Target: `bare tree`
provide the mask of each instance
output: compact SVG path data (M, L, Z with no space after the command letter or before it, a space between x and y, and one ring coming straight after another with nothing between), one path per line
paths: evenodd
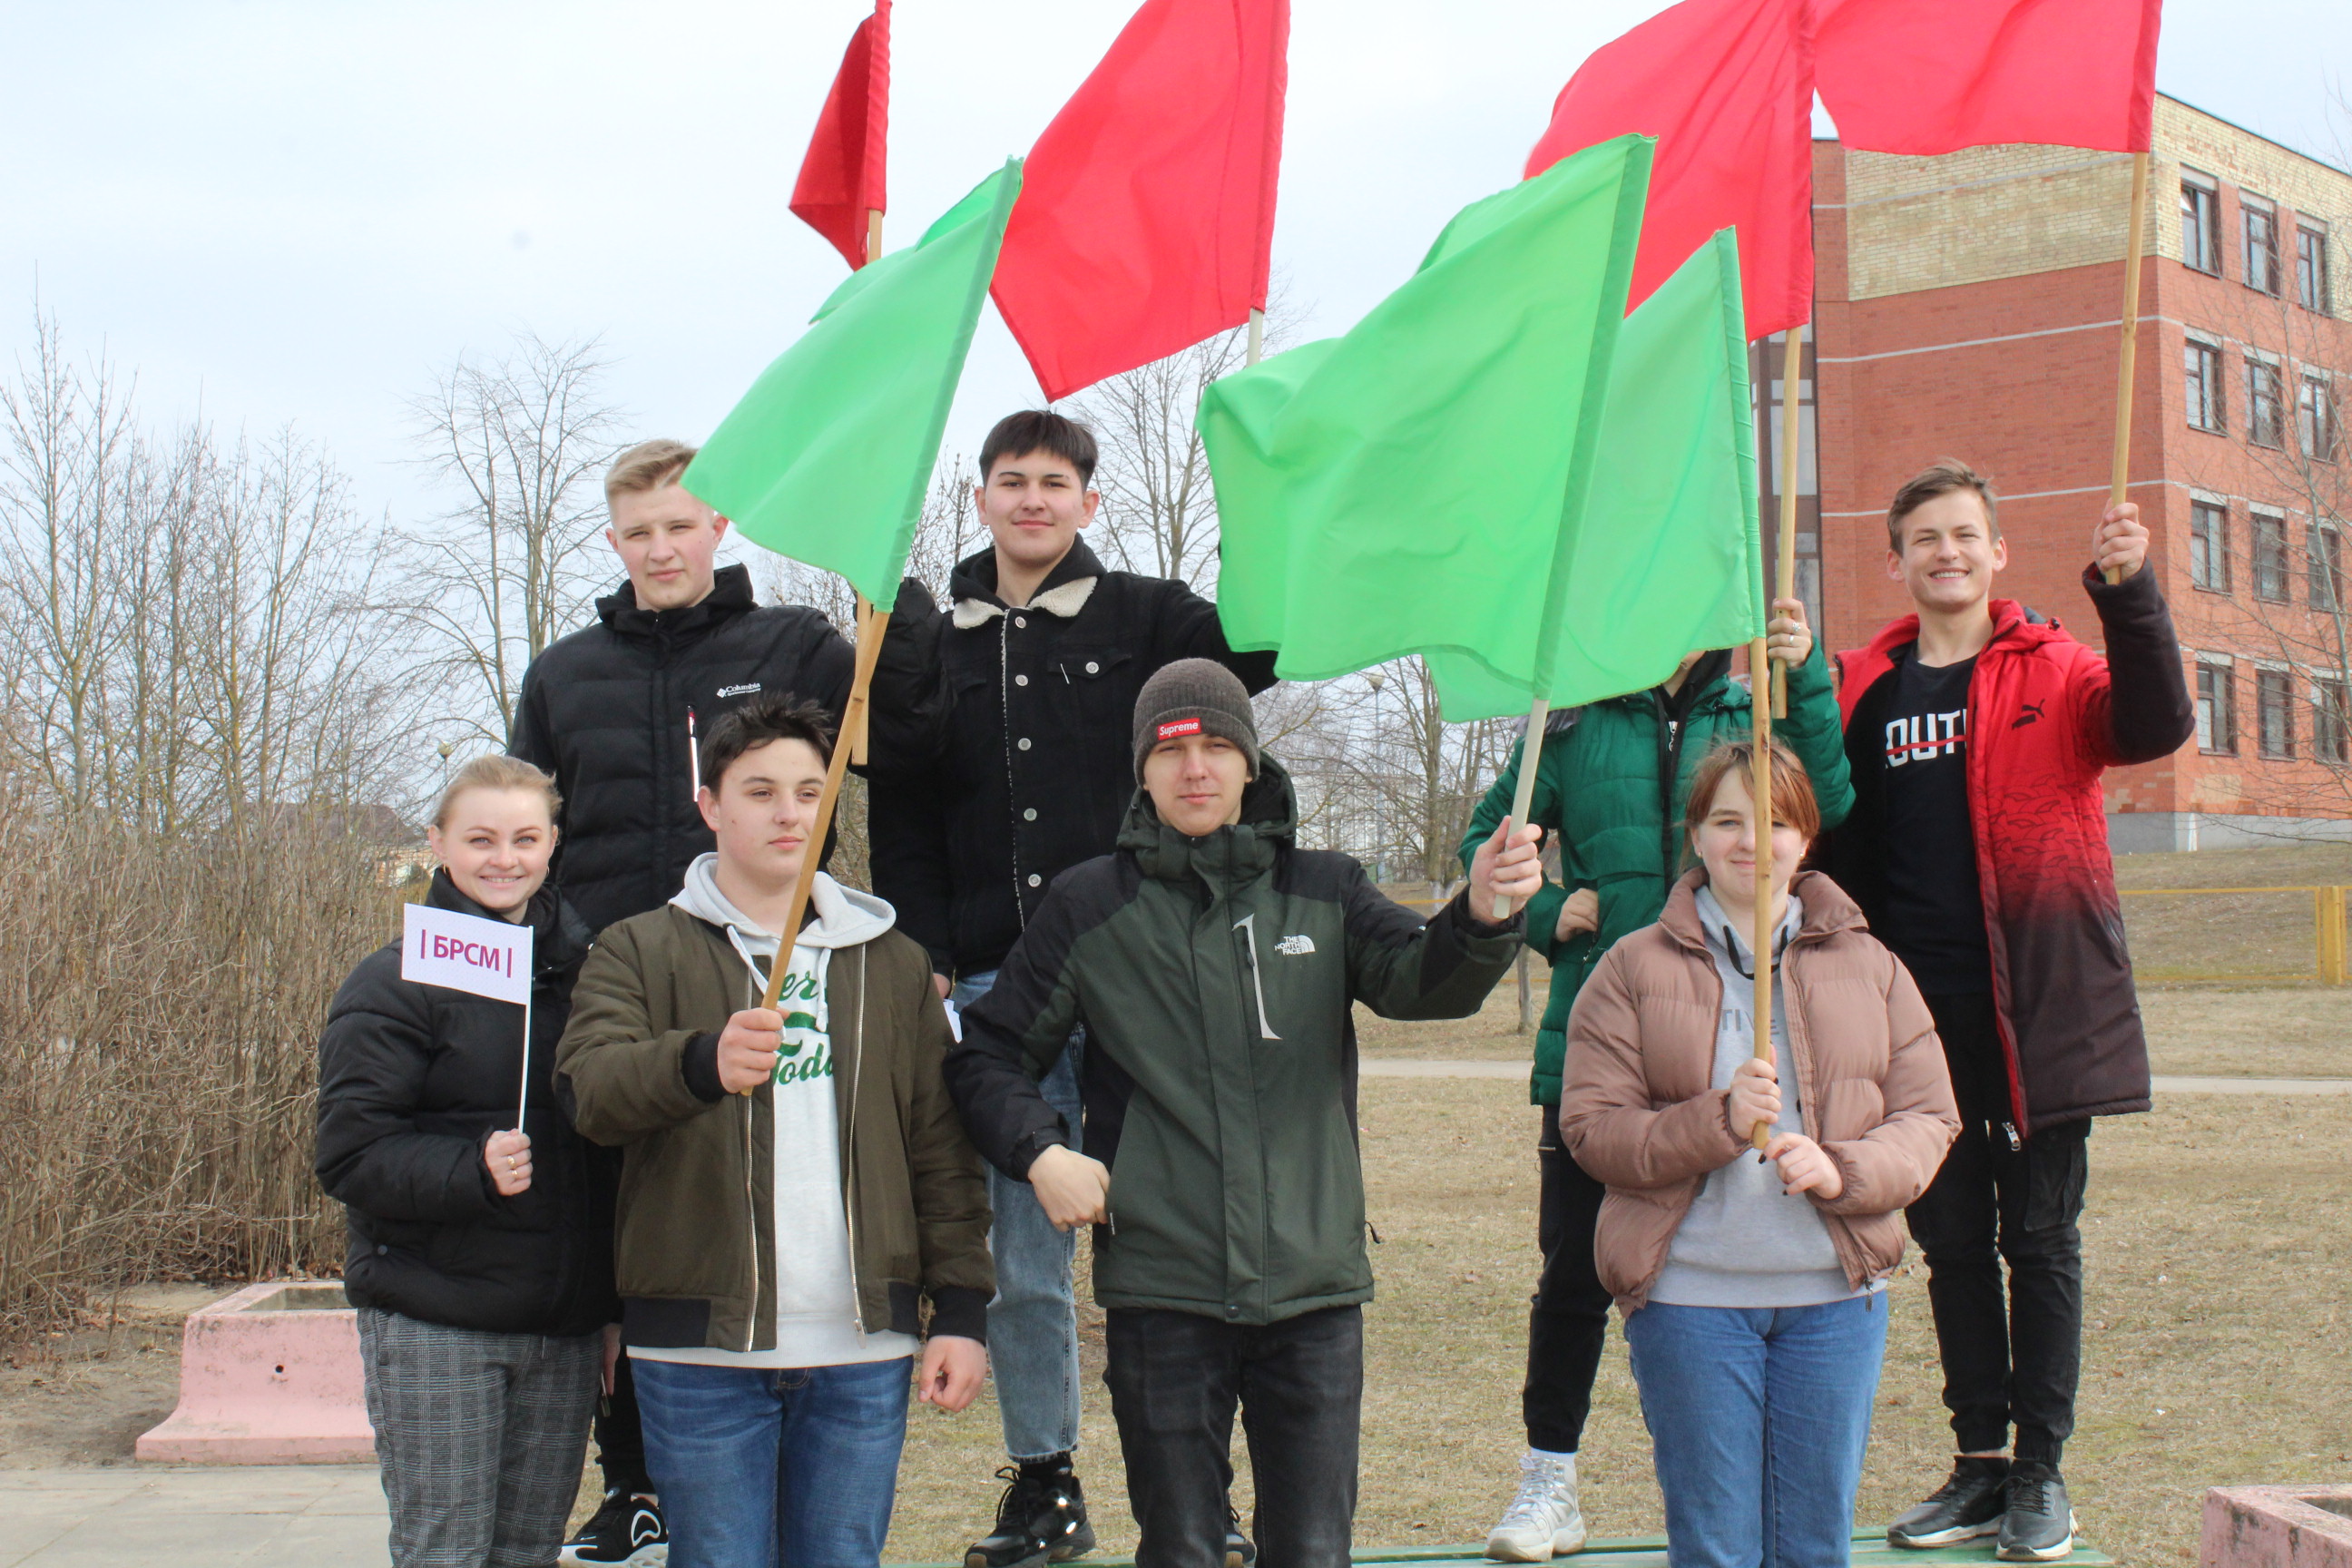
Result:
M11 723L0 737L58 811L105 811L160 836L216 831L297 803L398 799L410 785L397 751L409 726L397 640L383 620L362 612L383 542L352 513L345 479L325 456L286 431L261 447L220 447L200 422L160 440L139 427L126 390L103 361L79 371L67 362L54 321L41 320L32 355L0 394L0 646L5 651Z
M411 405L419 463L457 492L457 506L403 537L403 570L394 603L422 639L425 668L445 683L453 720L494 746L506 742L525 668L548 644L581 626L607 565L595 543L605 521L597 474L613 454L622 416L604 389L608 363L593 340L551 342L525 332L495 360L461 357Z
M1129 572L1180 580L1204 593L1213 592L1217 557L1217 521L1209 464L1194 422L1201 395L1211 382L1243 367L1246 355L1246 328L1236 328L1178 353L1097 384L1076 395L1068 411L1092 428L1102 452L1095 481L1103 500L1090 533L1108 563ZM1271 352L1287 344L1294 315L1286 293L1279 289L1269 301L1265 345Z

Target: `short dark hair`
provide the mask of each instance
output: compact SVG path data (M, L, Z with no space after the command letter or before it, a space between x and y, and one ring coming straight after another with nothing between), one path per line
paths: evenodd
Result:
M1098 458L1097 440L1086 426L1052 411L1032 409L1007 416L993 426L981 447L979 464L981 483L987 483L997 461L1041 450L1072 464L1083 487L1090 485Z
M717 795L726 770L748 752L780 740L797 740L808 744L829 767L835 742L835 730L823 707L788 691L761 692L718 717L699 743L700 783Z
M1899 489L1888 510L1887 524L1890 548L1899 553L1902 549L1900 531L1904 519L1929 500L1962 489L1973 489L1982 504L1992 537L2000 538L1996 499L1991 478L1956 458L1943 458L1919 472Z

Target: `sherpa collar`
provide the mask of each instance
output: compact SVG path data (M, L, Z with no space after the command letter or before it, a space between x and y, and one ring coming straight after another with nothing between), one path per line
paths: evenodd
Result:
M1026 607L1041 610L1066 620L1076 617L1097 586L1104 568L1083 541L1075 541ZM972 630L1008 612L996 592L993 548L979 552L959 563L951 577L951 592L956 595L950 622L957 630Z

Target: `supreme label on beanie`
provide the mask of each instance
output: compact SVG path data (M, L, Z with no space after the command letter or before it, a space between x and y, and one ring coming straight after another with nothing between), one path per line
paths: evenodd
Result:
M1202 721L1197 716L1158 724L1156 734L1157 741L1164 741L1180 736L1202 733Z

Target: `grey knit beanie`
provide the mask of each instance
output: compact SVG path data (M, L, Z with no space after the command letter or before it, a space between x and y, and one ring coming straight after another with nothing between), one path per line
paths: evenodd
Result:
M1259 771L1260 754L1250 697L1241 680L1223 666L1206 658L1186 658L1164 666L1147 681L1139 695L1134 718L1135 772L1139 784L1146 757L1159 742L1189 734L1205 734L1228 740L1244 752L1253 778Z

